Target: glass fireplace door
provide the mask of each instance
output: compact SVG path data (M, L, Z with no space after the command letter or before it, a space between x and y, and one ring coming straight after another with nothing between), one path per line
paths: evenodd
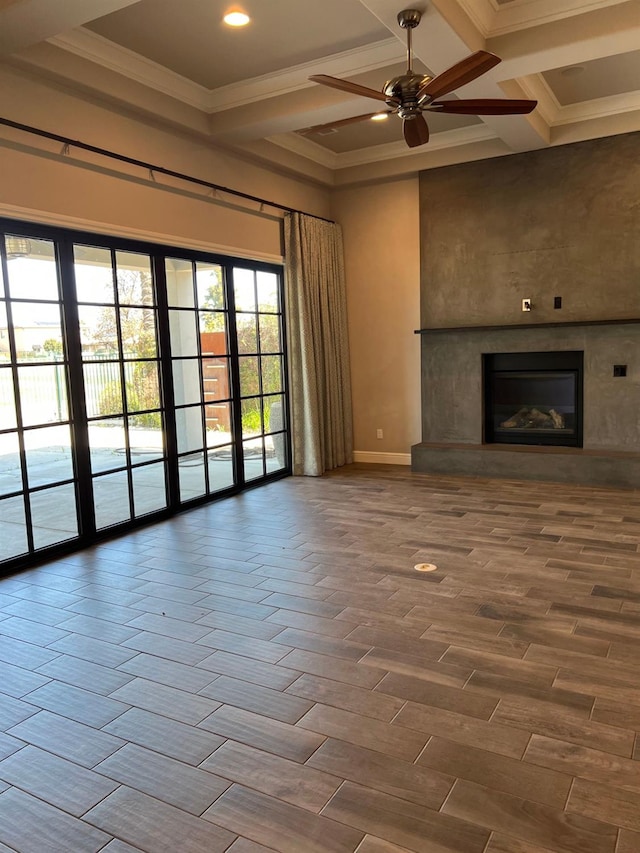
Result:
M490 443L506 443L581 446L582 370L582 353L571 352L513 353L485 355L485 442Z

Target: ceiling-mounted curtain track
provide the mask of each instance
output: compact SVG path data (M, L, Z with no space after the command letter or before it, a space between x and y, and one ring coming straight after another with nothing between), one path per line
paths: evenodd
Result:
M208 181L134 158L112 151L31 126L16 122L0 116L0 125L8 127L56 142L62 143L64 152L67 153L71 147L141 168L150 175L164 175L200 186L210 190L216 191L249 201L287 213L298 213L327 222L332 221L270 200L255 196Z

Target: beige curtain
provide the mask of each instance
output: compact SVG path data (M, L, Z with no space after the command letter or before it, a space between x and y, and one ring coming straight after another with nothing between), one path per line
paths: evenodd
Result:
M352 414L342 237L340 226L298 213L286 215L284 226L288 346L291 382L292 443L293 449L292 467L295 475L317 475L353 461Z

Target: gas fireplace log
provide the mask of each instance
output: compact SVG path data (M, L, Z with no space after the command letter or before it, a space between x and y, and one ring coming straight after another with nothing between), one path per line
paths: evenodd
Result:
M550 409L548 413L540 410L534 407L523 407L511 417L500 424L501 428L514 429L564 429L565 426L564 417L553 409Z
M506 428L524 428L526 421L526 416L528 415L529 409L525 407L521 409L507 420L501 423L501 427Z
M549 413L553 421L553 427L556 429L564 429L565 425L564 417L553 409L550 409Z

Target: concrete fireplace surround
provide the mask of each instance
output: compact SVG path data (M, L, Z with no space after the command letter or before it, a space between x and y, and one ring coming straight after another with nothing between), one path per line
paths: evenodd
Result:
M413 470L528 479L542 479L640 488L640 324L529 329L469 330L458 332L432 332L422 336L423 441L412 449ZM537 351L582 350L584 354L584 448L570 448L483 444L482 353ZM627 377L613 377L613 364L628 364Z
M540 480L640 488L640 217L636 203L640 193L640 133L423 172L421 176L422 300L422 442L412 448L412 468L417 471ZM584 351L584 431L582 448L483 444L482 354L491 353L532 352L574 350ZM613 376L613 365L627 365L627 377ZM532 312L522 313L521 304L524 298L532 300ZM556 296L562 297L562 309L553 308Z

